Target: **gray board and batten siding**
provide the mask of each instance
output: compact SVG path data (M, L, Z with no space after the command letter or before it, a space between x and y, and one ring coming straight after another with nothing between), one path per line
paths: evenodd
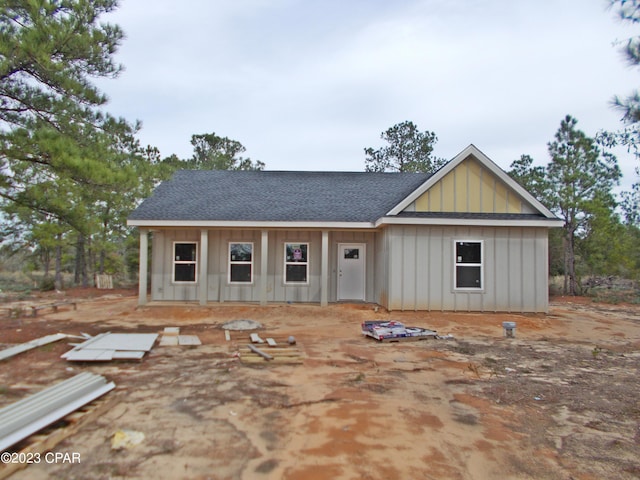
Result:
M207 302L244 302L251 303L260 301L261 230L237 229L209 229L208 236ZM267 302L320 303L321 267L321 231L307 230L269 230L268 235ZM200 231L196 229L160 229L153 232L152 244L151 299L155 301L198 301L200 277L196 283L185 284L172 282L173 259L172 255L174 242L195 242L200 250ZM361 243L367 245L367 251L374 252L376 233L369 231L332 231L329 235L329 302L337 302L337 244L342 243ZM235 242L253 242L253 261L254 275L253 282L245 285L230 283L228 279L228 245ZM309 280L306 285L284 284L284 243L309 243ZM374 254L369 254L366 259L367 280L365 290L365 301L375 302L373 275L374 267Z
M388 274L379 277L388 281L380 284L377 294L380 303L390 310L494 311L517 312L546 312L548 308L548 253L547 228L394 226L385 229L382 249L388 252L379 256L383 264L378 268L385 268L384 262L386 257ZM454 284L454 250L456 240L468 240L481 241L483 246L482 288L476 291L466 291L456 290Z

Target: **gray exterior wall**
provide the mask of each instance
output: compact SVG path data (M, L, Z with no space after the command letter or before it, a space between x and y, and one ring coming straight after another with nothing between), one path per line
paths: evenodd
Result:
M268 232L268 259L267 302L318 303L321 299L321 253L322 231L295 231L273 230ZM215 302L260 302L261 230L208 230L208 241L207 301ZM197 242L199 255L201 251L199 230L154 230L152 241L151 298L155 301L198 301L198 285L202 279L198 270L198 281L194 284L177 284L172 281L173 257L173 244L180 241ZM375 303L374 281L374 232L338 231L329 233L329 302L335 302L337 298L337 249L339 243L366 243L367 254L366 273L366 301ZM285 285L284 280L284 243L309 242L309 282L305 285ZM230 284L228 280L228 251L230 242L253 242L253 283L248 285Z
M547 228L474 227L392 226L383 231L377 252L377 264L381 279L377 293L379 303L391 310L499 311L512 312L548 312L548 232ZM478 291L455 291L454 286L454 244L456 240L483 240L483 288Z
M548 305L548 228L396 226L390 226L380 231L329 231L328 302L337 302L337 256L339 243L359 243L366 244L365 301L379 304L391 310L505 311L510 312L547 312ZM267 302L317 303L321 301L321 262L322 232L313 230L288 231L274 230L268 232ZM261 230L217 230L208 230L207 300L213 302L260 302ZM172 281L173 243L177 241L198 242L198 257L201 251L199 229L186 230L157 230L152 235L151 299L159 301L197 301L201 273L198 266L198 282L194 284L177 284ZM454 289L454 243L460 241L479 240L483 241L483 288L478 291L458 291ZM309 282L305 285L284 285L284 242L309 242ZM229 242L253 242L253 283L245 285L231 284L227 280Z

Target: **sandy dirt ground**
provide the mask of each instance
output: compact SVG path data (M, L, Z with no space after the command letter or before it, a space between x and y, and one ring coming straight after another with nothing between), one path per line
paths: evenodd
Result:
M12 479L317 479L546 479L640 479L640 306L595 304L585 299L554 299L549 315L376 311L372 305L301 306L179 305L138 307L132 292L111 292L107 295L78 299L78 307L28 318L0 319L0 347L27 341L52 333L159 332L165 327L180 327L181 333L198 335L203 345L195 347L155 346L142 361L73 364L59 357L70 348L65 340L0 361L0 407L85 370L100 374L117 383L112 408L55 447L54 452L79 454L80 463L36 464L12 475ZM250 331L234 332L227 342L221 324L242 318L260 322L259 336L284 339L293 334L301 361L297 365L271 362L242 363ZM412 326L425 327L455 338L384 344L363 336L359 327L364 320L396 320ZM124 429L145 434L140 444L115 451L111 446L115 432ZM516 338L504 338L503 321L516 321ZM29 305L51 299L24 300Z

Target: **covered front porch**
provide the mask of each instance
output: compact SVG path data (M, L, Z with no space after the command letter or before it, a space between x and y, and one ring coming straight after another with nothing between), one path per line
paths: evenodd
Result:
M376 302L375 271L376 232L372 230L290 229L259 228L251 229L216 228L197 228L185 229L140 227L140 254L138 303L143 306L150 300L154 302L171 301L188 301L206 305L212 302L239 302L266 305L270 303L314 303L325 306L338 300ZM149 247L151 243L151 262L149 262ZM153 266L149 275L149 264Z

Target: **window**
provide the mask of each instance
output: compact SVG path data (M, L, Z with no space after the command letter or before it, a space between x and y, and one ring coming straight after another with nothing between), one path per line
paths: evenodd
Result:
M196 283L197 261L197 243L193 242L181 242L183 243L174 242L174 249L173 276L173 282L188 283Z
M285 283L308 283L308 243L285 243Z
M455 289L482 289L483 285L483 254L482 249L483 245L482 241L455 241Z
M253 257L252 253L253 249L253 243L229 243L229 283L252 283L253 263Z
M359 249L357 248L345 248L343 254L344 252L344 259L358 259L359 257Z

